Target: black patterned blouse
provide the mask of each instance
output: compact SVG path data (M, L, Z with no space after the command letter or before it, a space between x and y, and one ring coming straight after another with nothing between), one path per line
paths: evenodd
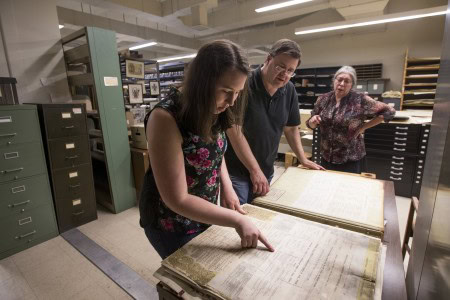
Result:
M366 120L373 117L383 115L385 122L389 122L395 116L395 110L391 107L382 102L376 101L358 92L350 91L348 95L342 98L338 107L336 107L336 100L334 90L319 97L316 102L314 108L311 112L311 117L315 115L320 115L321 119L320 129L321 145L321 154L322 158L329 162L336 164L342 164L348 161L357 161L363 158L366 154L363 136L358 133ZM306 123L309 128L309 118Z
M173 92L169 98L158 103L155 107L162 108L168 111L174 116L183 139L182 146L181 145L184 158L184 170L189 194L195 195L208 201L214 204L217 203L220 185L220 173L223 156L227 147L227 142L224 130L219 132L215 141L211 143L207 143L198 136L185 130L183 126L176 118L179 107L178 102L179 94ZM140 223L143 228L150 224L153 228L165 231L186 234L195 233L210 226L199 222L191 220L174 212L168 208L162 200L157 188L152 171L150 167L145 176L144 183L141 193L139 206L141 219ZM148 118L151 112L146 115L145 125L146 127Z

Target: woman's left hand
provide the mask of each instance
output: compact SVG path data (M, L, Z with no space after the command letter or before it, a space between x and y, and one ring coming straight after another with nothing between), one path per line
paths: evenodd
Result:
M220 202L221 206L232 210L235 210L240 213L244 215L247 214L241 207L239 199L237 195L234 190L234 189L229 190L231 189L222 189L220 195Z

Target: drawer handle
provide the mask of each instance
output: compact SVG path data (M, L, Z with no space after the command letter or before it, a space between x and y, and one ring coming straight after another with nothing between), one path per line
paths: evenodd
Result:
M391 169L399 171L402 171L404 169L402 168L398 168L391 166Z
M17 135L17 133L10 133L8 134L4 134L0 135L0 137L13 137Z
M73 155L75 156L66 156L66 159L74 159L78 158L78 155Z
M402 152L407 150L403 149L395 148L394 146L393 150L398 151L402 151Z
M69 126L65 126L64 129L71 129L75 128L75 125L71 125Z
M78 215L84 214L84 210L81 211L76 213L71 213L75 216L79 216Z
M399 162L392 161L393 166L394 165L398 165L401 166L405 164L403 162L397 163Z
M394 137L395 140L401 141L405 141L408 139L406 138Z
M406 146L406 143L398 143L394 142L394 145L399 146Z
M391 171L390 173L393 175L401 176L403 174L401 173L402 172L398 173Z
M81 184L76 184L78 185L69 185L70 188L77 188L81 186Z
M400 157L392 156L393 160L394 159L404 160L404 157Z
M36 230L34 230L26 234L14 237L16 238L14 239L21 239L27 237L36 233Z
M400 135L406 135L409 133L403 132L397 132L396 130L395 134Z
M390 176L389 178L393 180L400 181L401 179L402 178L398 178Z
M408 127L403 127L397 126L394 128L401 130L408 130Z
M19 202L21 203L16 203L8 205L8 207L12 208L23 205L27 204L31 202L30 200L26 200L28 201Z
M24 168L22 167L18 168L9 170L4 170L0 171L3 175L4 174L16 172L22 171Z

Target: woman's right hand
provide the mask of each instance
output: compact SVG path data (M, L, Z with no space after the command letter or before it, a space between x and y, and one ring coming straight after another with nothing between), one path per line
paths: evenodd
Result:
M309 124L312 128L316 128L321 123L321 119L320 115L314 115L314 116L310 118L308 122L309 122Z
M251 222L249 218L241 215L237 223L235 229L241 238L241 246L244 248L257 248L258 240L261 242L267 247L269 251L274 252L274 249L264 236L255 225Z

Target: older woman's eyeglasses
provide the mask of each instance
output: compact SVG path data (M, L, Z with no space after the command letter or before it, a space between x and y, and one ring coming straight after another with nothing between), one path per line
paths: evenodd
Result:
M278 66L280 65L275 65L275 70L279 73L283 73L290 77L292 77L296 75L295 72L295 70L288 70L284 67Z
M352 83L352 81L345 78L340 78L338 77L335 79L339 84L342 83L345 85L353 84Z

